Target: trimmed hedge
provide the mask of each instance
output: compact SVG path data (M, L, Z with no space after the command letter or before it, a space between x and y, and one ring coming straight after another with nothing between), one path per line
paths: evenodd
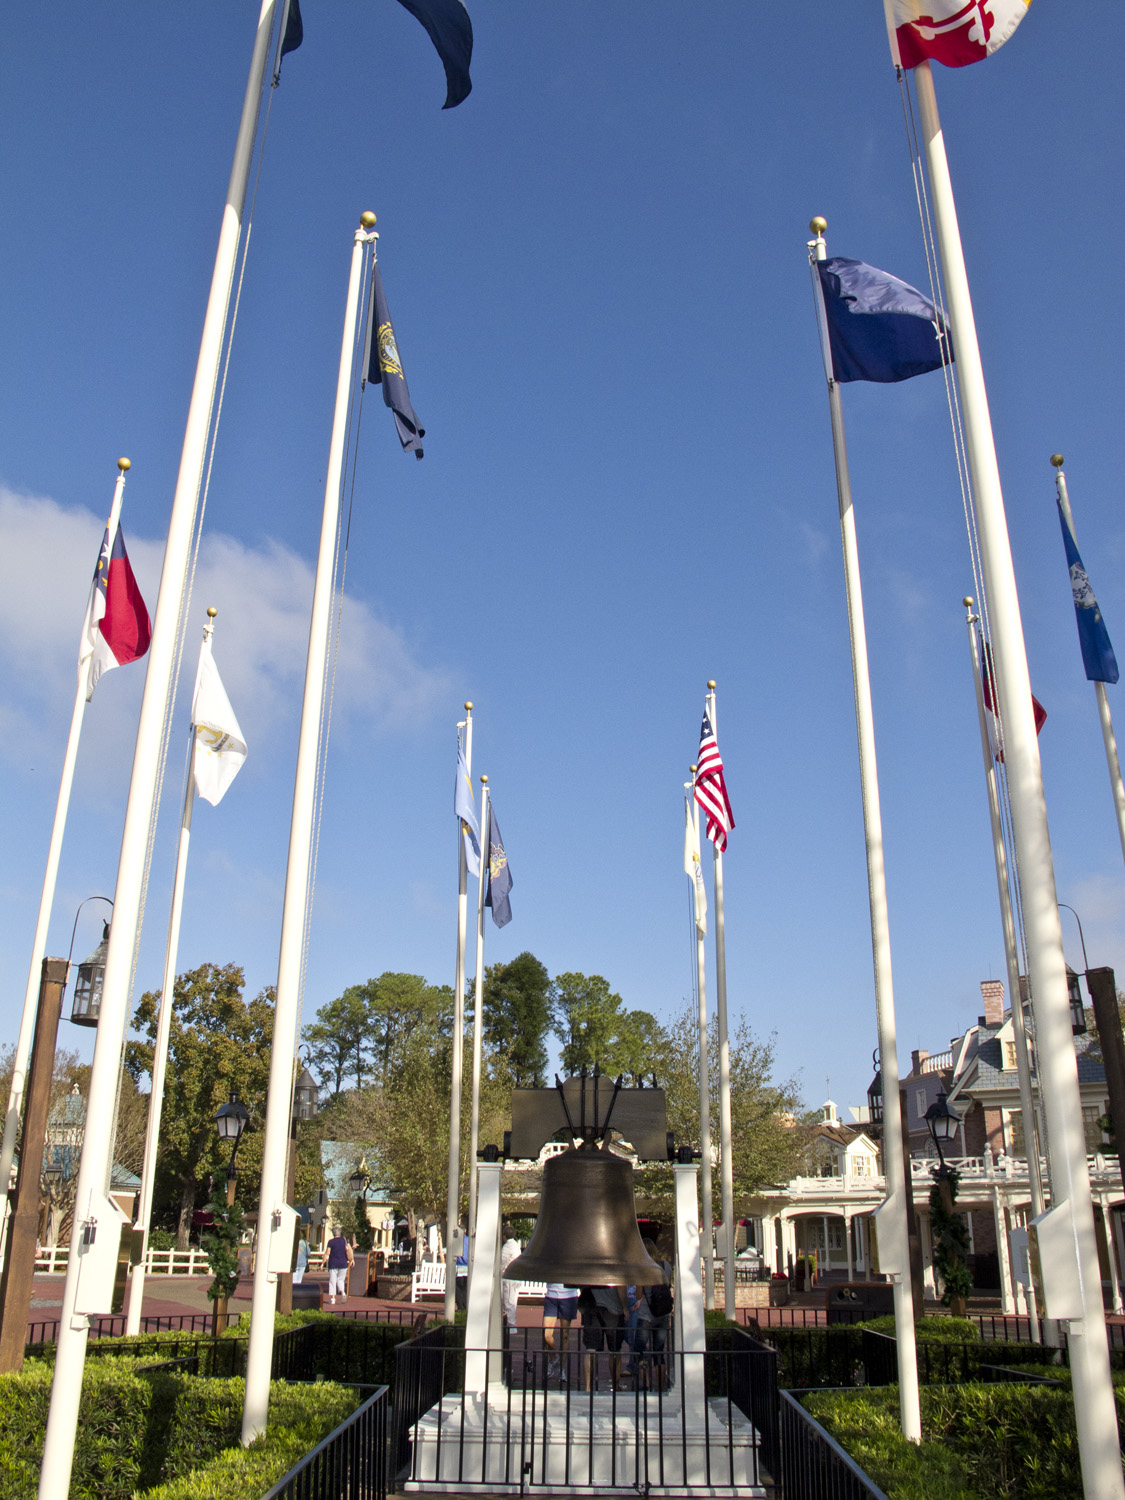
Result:
M940 1315L924 1317L915 1323L916 1342L979 1343L981 1339L978 1324L967 1318ZM894 1337L897 1333L894 1314L886 1314L851 1326Z
M238 1445L244 1396L243 1380L203 1380L172 1373L136 1373L145 1360L127 1357L89 1362L84 1376L70 1500L130 1500L171 1479L184 1478L183 1495L253 1500L357 1407L358 1393L327 1382L300 1386L278 1382L271 1385L269 1433L251 1449L227 1453L217 1468L225 1487L211 1491L204 1486L220 1455ZM38 1486L52 1374L49 1363L33 1360L19 1373L0 1376L0 1493L8 1500L34 1500Z
M969 1384L921 1388L922 1442L918 1447L903 1439L900 1428L897 1386L860 1391L812 1393L805 1398L805 1406L891 1500L1082 1500L1082 1485L1071 1392L1038 1386ZM1121 1387L1117 1388L1119 1430L1125 1417Z

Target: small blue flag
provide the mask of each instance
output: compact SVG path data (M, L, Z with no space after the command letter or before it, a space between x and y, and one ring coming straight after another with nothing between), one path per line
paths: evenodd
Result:
M913 287L890 274L859 261L839 257L817 262L832 358L834 379L841 383L859 380L882 383L898 382L939 368L953 357L946 332L935 306Z
M1106 627L1061 504L1057 499L1066 556L1068 565L1082 655L1087 679L1113 684L1119 680L1119 670Z
M465 760L464 752L459 736L457 775L455 790L455 816L460 820L466 865L469 875L480 876L480 852L479 829L471 781Z
M382 285L380 270L377 261L372 265L372 300L367 327L366 381L382 384L384 402L392 412L404 452L413 451L419 460L424 456L421 441L425 435L412 406Z
M484 904L491 909L494 923L498 928L506 925L512 918L509 896L513 881L500 830L490 800L488 811L489 821L488 838L489 850L488 881Z

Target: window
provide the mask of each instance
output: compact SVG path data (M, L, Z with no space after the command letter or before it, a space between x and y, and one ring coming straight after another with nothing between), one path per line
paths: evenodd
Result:
M863 1177L867 1177L871 1175L871 1158L865 1153L857 1153L852 1159L851 1168L853 1175Z
M916 1089L916 1112L919 1119L924 1119L927 1106L927 1096L924 1088Z
M1099 1123L1104 1111L1098 1106L1083 1106L1082 1113L1087 1153L1097 1153L1103 1150L1103 1131Z
M1010 1146L1010 1155L1017 1157L1026 1157L1026 1147L1023 1127L1022 1112L1017 1110L1010 1113L1008 1130Z
M1005 1071L1015 1071L1018 1065L1017 1060L1016 1044L1014 1040L1005 1040L1003 1043L1003 1067Z

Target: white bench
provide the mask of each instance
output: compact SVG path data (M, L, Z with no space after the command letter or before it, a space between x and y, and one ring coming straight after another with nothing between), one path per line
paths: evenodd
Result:
M445 1296L445 1264L438 1262L427 1262L413 1272L411 1278L411 1304L416 1303L419 1296ZM521 1297L542 1300L546 1292L546 1283L513 1282L518 1288L517 1297Z
M445 1295L445 1264L438 1262L424 1262L421 1267L413 1272L411 1278L411 1304L415 1303L420 1295Z

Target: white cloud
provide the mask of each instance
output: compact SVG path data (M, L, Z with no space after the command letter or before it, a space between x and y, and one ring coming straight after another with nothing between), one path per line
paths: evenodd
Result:
M21 762L59 754L74 693L78 639L105 519L83 508L67 508L50 499L16 494L0 487L0 527L10 574L0 596L0 628L6 647L6 688L0 696L0 755ZM309 562L274 541L251 547L228 535L204 532L193 593L181 681L181 696L190 691L196 650L208 604L219 609L214 654L252 750L271 741L282 721L293 719L302 695L314 572ZM451 689L444 672L420 664L401 632L381 621L367 604L345 596L335 690L334 733L360 726L367 734L426 720ZM154 610L164 543L137 537L127 520L125 528L130 559L151 614ZM94 698L113 697L135 717L143 676L142 667L108 673Z

